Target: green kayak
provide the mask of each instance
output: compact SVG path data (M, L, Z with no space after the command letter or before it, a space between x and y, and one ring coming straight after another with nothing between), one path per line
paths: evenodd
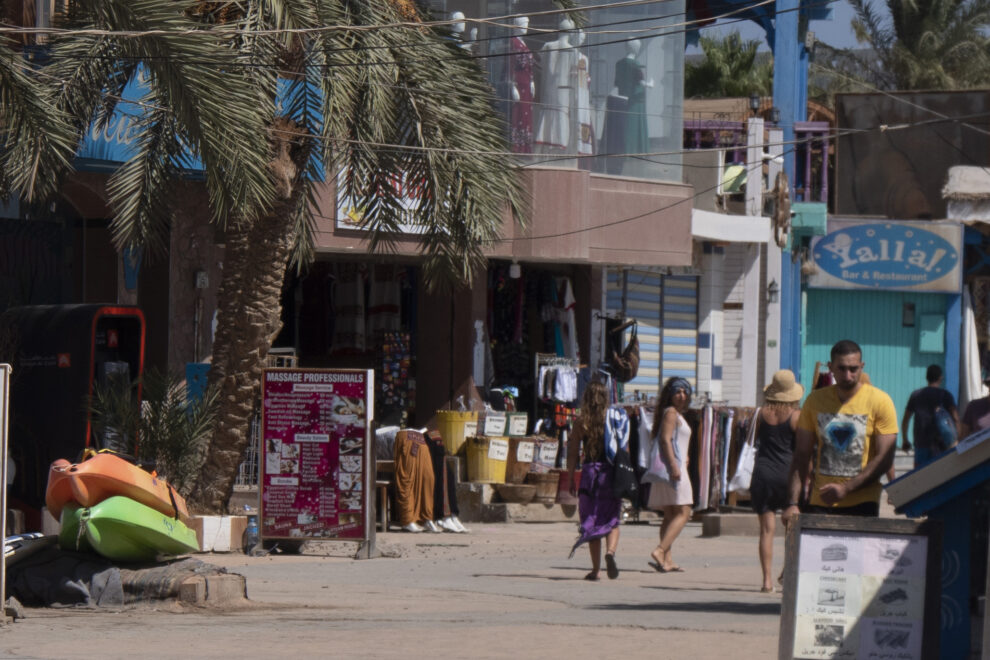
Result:
M153 560L159 555L176 555L199 551L196 534L180 521L124 496L113 496L89 508L82 508L73 503L66 505L62 511L59 544L64 549L96 553L115 561L132 562Z

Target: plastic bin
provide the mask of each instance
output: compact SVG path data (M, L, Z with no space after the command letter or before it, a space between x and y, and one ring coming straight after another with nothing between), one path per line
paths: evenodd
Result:
M443 441L444 447L449 455L463 455L467 438L474 435L477 431L477 419L478 415L476 411L448 411L440 410L436 414L438 429Z
M535 442L530 438L510 437L506 471L506 483L513 484L522 484L530 470L536 448Z
M468 480L472 482L487 483L505 483L507 461L509 449L508 437L499 437L475 436L467 439L466 445Z

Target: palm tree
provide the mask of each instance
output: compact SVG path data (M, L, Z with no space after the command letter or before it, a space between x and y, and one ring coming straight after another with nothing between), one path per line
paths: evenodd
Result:
M684 94L686 98L700 98L747 97L754 93L764 97L772 93L773 65L771 56L759 56L758 51L760 40L743 41L739 32L733 32L722 38L701 36L700 45L704 53L704 60L696 64L686 63L685 72Z
M990 0L885 0L891 19L885 21L880 12L864 0L849 0L858 17L852 23L858 41L871 50L859 57L861 70L878 72L877 87L886 90L963 89L983 86L990 83L990 40L987 36L987 29L990 24Z
M425 278L431 286L468 281L484 260L484 249L499 238L499 227L507 209L521 219L522 197L487 81L474 60L439 30L420 25L418 9L406 0L241 0L237 2L196 2L188 0L76 0L63 25L73 31L51 41L51 61L39 71L54 118L72 125L77 140L91 121L107 122L127 81L139 72L147 82L143 117L137 128L138 153L108 179L115 246L160 251L166 248L174 189L193 153L202 166L212 221L225 230L226 246L210 381L220 387L217 427L190 501L202 512L220 512L230 496L238 464L248 441L248 426L265 356L280 327L280 295L287 267L303 267L314 251L312 206L322 179L335 176L338 188L362 211L371 251L391 251L405 218L395 180L422 192L416 214ZM75 148L57 143L31 171L63 170ZM39 151L9 141L4 171ZM22 175L17 189L28 190Z

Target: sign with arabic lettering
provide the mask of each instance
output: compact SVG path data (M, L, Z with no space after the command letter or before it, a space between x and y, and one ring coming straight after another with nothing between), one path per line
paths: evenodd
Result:
M808 287L834 289L860 289L957 293L961 292L962 249L963 227L957 223L886 221L867 224L841 225L824 236L813 239L810 252L816 270L807 281Z
M938 656L939 594L941 529L936 522L801 514L788 531L778 658L871 658L891 660L921 660Z

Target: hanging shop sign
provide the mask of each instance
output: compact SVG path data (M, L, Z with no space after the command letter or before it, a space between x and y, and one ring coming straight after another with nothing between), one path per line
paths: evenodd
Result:
M405 175L396 175L381 185L391 188L381 197L396 200L396 206L391 210L395 215L395 227L399 233L416 235L425 233L426 227L418 217L420 208L427 192L421 184L413 183ZM337 196L336 229L367 231L371 229L368 216L368 207L346 194L345 182L342 173L337 179Z
M961 291L962 245L963 227L956 223L887 221L883 222L842 226L811 242L811 255L815 268L807 280L808 287L834 289L861 289L957 293Z
M261 538L374 540L373 505L373 454L371 444L374 378L371 370L321 369L266 369L263 374L262 401L262 456L260 530Z

